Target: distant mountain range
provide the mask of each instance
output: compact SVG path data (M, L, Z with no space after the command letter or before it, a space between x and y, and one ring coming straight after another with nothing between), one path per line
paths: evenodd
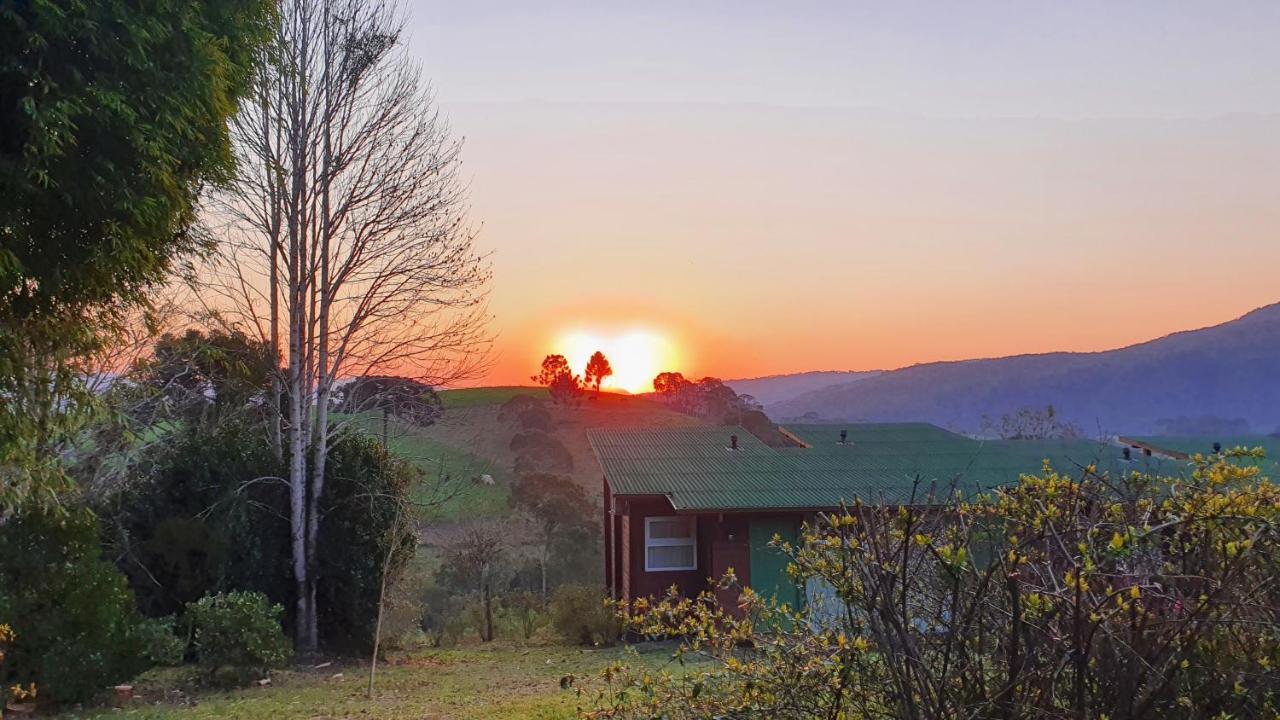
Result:
M809 392L842 385L877 375L880 371L811 371L793 374L777 375L755 378L728 380L724 382L740 395L750 395L757 401L766 407L796 398Z
M960 431L979 432L985 415L998 420L1003 414L1052 405L1062 419L1075 423L1090 435L1122 433L1164 433L1179 428L1222 425L1265 433L1280 428L1280 303L1260 308L1230 322L1206 328L1176 333L1151 341L1109 351L1083 353L1064 352L924 364L878 373L808 373L727 382L737 391L757 397L773 420L927 421Z

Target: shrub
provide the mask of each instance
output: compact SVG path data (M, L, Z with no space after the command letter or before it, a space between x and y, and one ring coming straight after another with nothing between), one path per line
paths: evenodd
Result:
M421 628L435 647L445 647L454 645L466 629L467 623L465 598L451 593L447 588L435 586L425 589L422 598Z
M515 471L519 474L541 471L557 473L567 473L572 471L574 466L572 455L562 442L545 432L537 430L532 430L515 435L510 442L510 449L516 454Z
M16 639L0 672L0 687L36 682L42 697L55 703L87 701L109 686L129 678L147 667L139 616L124 576L101 555L96 518L86 509L73 509L60 513L36 509L22 511L4 521L0 531L0 620L12 626Z
M287 489L281 482L253 481L257 478L286 476L286 465L275 459L262 428L248 424L223 426L199 436L189 434L164 445L147 460L143 478L103 503L99 510L104 526L104 540L129 579L141 611L152 618L173 615L204 596L227 590L256 590L289 607L293 590L290 578L288 523L279 517L287 517Z
M520 426L525 430L538 430L544 432L550 432L552 425L552 417L550 411L541 405L537 405L526 409L519 414L518 419Z
M502 619L511 624L522 640L529 640L542 627L547 623L547 603L540 593L525 590L509 593L502 598Z
M326 468L327 479L318 552L317 589L320 635L331 649L364 654L372 648L384 563L389 548L392 554L387 587L394 588L417 550L414 524L396 516L405 512L418 470L400 458L387 452L374 437L343 431L333 441ZM394 538L391 530L399 525Z
M521 414L529 409L542 407L544 402L530 395L522 394L518 394L513 396L501 405L497 415L500 420L507 421L518 419Z
M188 646L188 637L177 635L175 617L146 618L139 625L138 630L144 655L151 664L161 666L177 666L183 662Z
M264 594L250 592L232 592L205 597L187 606L187 621L191 626L192 645L198 662L214 677L229 669L239 680L283 665L291 655L290 644L283 632L281 621L284 609L279 605L272 605Z
M621 632L619 621L603 593L597 588L589 586L567 585L559 587L552 598L550 607L551 621L555 630L565 638L583 645L611 644L617 640Z

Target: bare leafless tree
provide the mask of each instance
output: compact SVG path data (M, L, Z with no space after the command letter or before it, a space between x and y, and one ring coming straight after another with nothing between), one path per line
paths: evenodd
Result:
M400 44L402 20L386 3L357 0L287 0L281 4L275 41L263 58L253 103L247 103L234 128L240 175L231 189L213 199L208 216L224 250L205 276L204 301L221 316L267 341L283 361L272 403L278 410L269 430L278 455L289 458L293 566L297 603L297 646L305 651L317 648L314 569L328 444L337 427L330 417L330 399L339 383L375 374L403 376L434 385L454 383L474 373L487 345L484 298L490 273L487 260L473 249L474 230L466 221L466 187L459 177L460 143L453 139L417 69Z

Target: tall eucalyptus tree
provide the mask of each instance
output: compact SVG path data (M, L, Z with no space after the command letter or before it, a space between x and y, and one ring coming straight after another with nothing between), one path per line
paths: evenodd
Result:
M234 132L240 174L231 192L219 195L209 214L222 239L223 253L207 279L206 298L228 321L258 334L283 360L274 389L271 431L279 456L288 458L297 646L306 651L318 647L314 576L328 446L337 425L330 416L330 403L343 384L366 377L395 375L434 385L457 380L473 371L487 344L484 300L490 272L486 258L473 248L474 231L467 221L466 187L459 176L461 142L453 139L419 70L402 45L403 20L388 4L363 0L283 0L272 46L263 55L253 101L240 116Z

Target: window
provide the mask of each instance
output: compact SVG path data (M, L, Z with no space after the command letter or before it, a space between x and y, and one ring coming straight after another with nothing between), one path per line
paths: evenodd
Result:
M645 520L645 572L695 570L697 566L696 559L696 523L694 517L650 517Z

